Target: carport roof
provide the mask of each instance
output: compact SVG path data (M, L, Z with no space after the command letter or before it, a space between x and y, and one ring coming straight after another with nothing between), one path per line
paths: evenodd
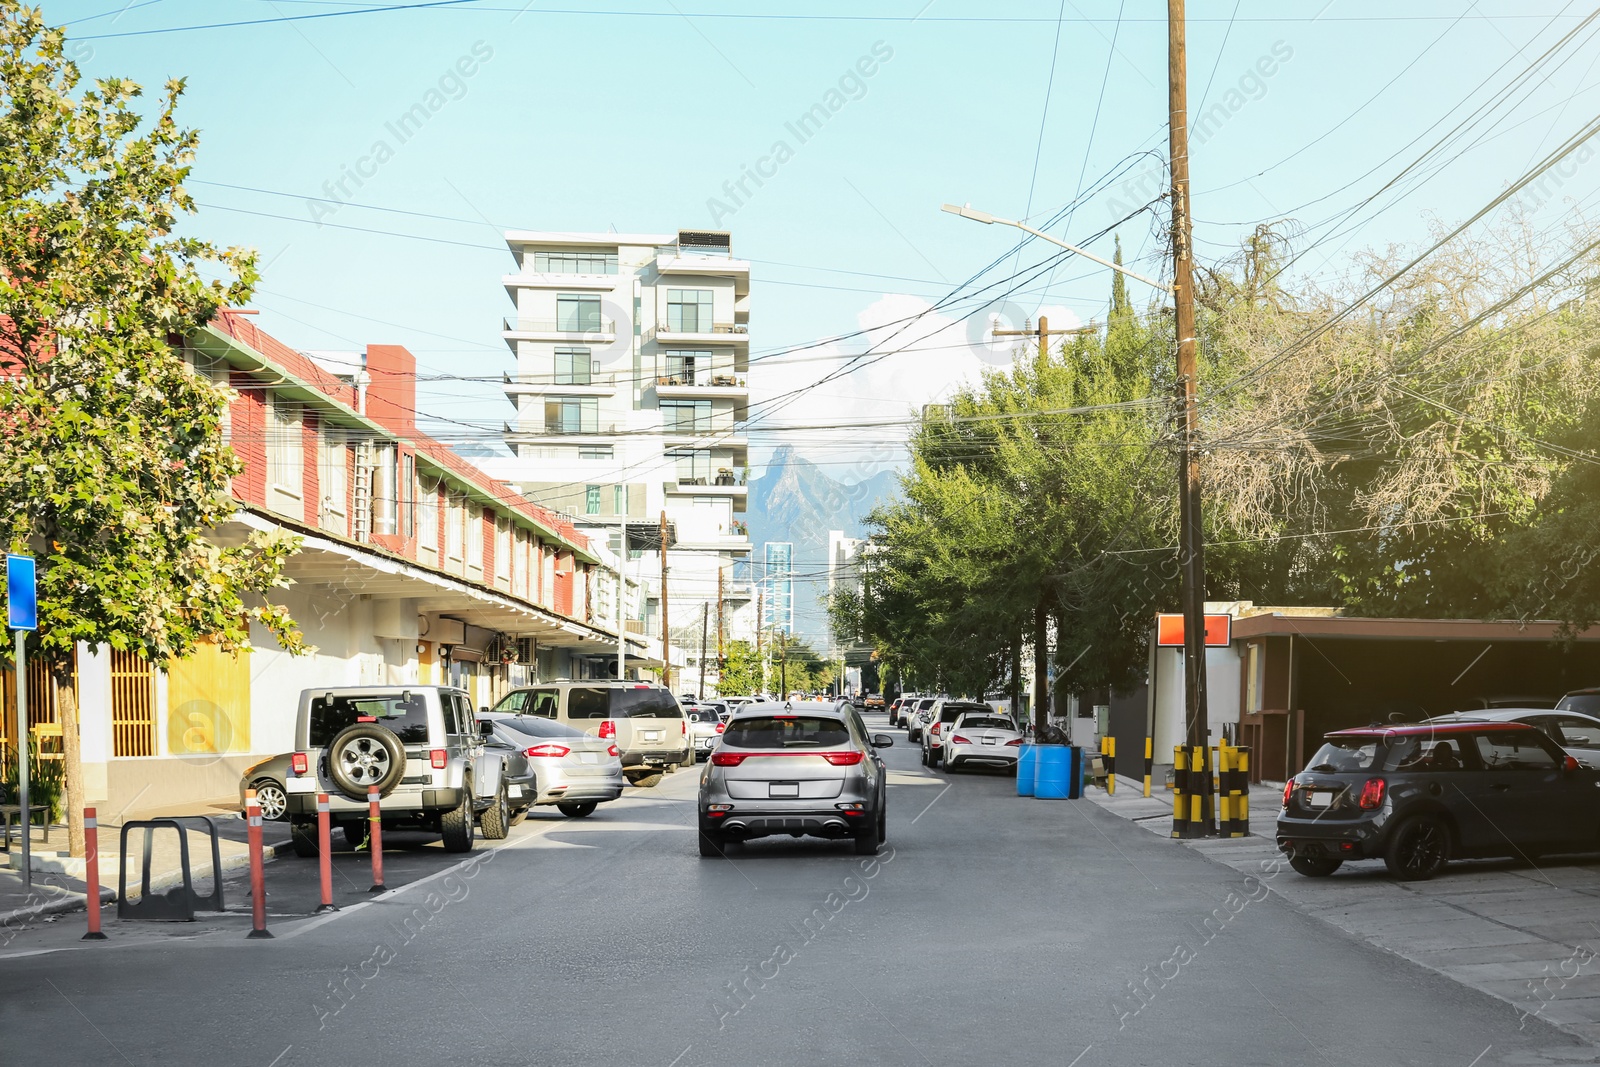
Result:
M1232 637L1236 640L1270 636L1303 636L1321 638L1371 638L1402 640L1526 641L1543 642L1568 638L1579 641L1600 642L1600 627L1591 627L1578 633L1564 634L1560 622L1544 621L1395 618L1381 618L1334 615L1301 615L1284 612L1266 612L1235 617L1232 626Z

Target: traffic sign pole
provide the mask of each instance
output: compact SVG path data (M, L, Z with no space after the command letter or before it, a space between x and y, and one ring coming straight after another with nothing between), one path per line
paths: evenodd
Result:
M37 629L37 604L36 561L30 556L7 554L6 562L8 626L13 630L15 647L14 666L17 710L18 795L23 833L21 854L24 888L31 890L31 832L26 655L25 647L27 632Z

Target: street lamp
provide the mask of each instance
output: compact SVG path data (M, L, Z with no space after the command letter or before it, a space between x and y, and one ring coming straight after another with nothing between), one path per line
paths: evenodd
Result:
M1167 292L1175 291L1173 286L1144 276L1018 221L1001 218L966 205L960 206L944 203L941 210L984 224L998 224L1014 227L1130 277Z

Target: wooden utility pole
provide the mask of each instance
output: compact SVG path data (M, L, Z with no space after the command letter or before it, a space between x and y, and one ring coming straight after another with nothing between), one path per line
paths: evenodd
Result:
M724 603L724 572L719 566L717 589L717 645L719 678L724 665L725 650L724 623L725 612Z
M755 649L758 668L758 680L761 696L766 693L766 665L763 653L764 589L758 589L758 602Z
M992 336L999 337L1016 336L1036 337L1038 342L1038 359L1042 365L1048 360L1049 340L1051 336L1077 335L1097 332L1099 328L1092 323L1088 326L1053 330L1049 329L1047 316L1041 316L1036 329L1006 330L995 329Z
M666 514L663 509L660 513L659 532L661 575L660 617L662 634L663 684L670 690L672 686L670 651L670 636L668 606L668 569L667 556L668 526Z
M1172 226L1177 374L1182 397L1179 485L1180 521L1180 556L1184 634L1186 742L1189 748L1189 783L1202 800L1202 819L1188 821L1183 836L1198 837L1213 836L1208 755L1205 653L1203 535L1199 476L1196 331L1195 327L1192 234L1186 92L1185 0L1169 0L1169 154L1172 179Z
M699 671L699 677L697 693L697 698L703 701L705 697L705 682L707 647L707 635L709 611L709 603L703 601L702 624L702 638L700 646Z

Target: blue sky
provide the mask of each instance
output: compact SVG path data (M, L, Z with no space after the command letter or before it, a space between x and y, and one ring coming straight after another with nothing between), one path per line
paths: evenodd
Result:
M863 328L874 342L894 334L882 324L920 311L1006 251L1019 234L941 214L940 203L966 201L999 215L1047 219L1141 150L1166 154L1165 4L1108 0L879 0L741 5L711 0L562 1L485 0L397 12L340 0L67 0L43 5L90 76L128 75L153 87L172 75L189 79L180 118L204 135L191 190L204 207L192 232L261 250L260 325L299 348L352 350L370 342L408 344L430 376L419 404L451 440L486 440L511 410L491 380L514 364L497 331L510 306L497 279L513 267L499 234L507 228L665 232L712 225L732 230L735 253L753 261L752 351L757 357ZM1257 222L1289 217L1311 224L1357 204L1580 21L1581 6L1556 0L1415 2L1218 0L1190 3L1190 107L1222 105L1192 155L1200 258L1223 258ZM1582 39L1544 79L1472 131L1468 152L1436 154L1427 179L1377 200L1333 239L1322 230L1299 268L1323 278L1347 269L1354 251L1424 239L1431 219L1459 221L1596 114L1597 48ZM965 347L971 298L889 340L885 359L764 411L752 434L760 457L783 425L893 419L1007 356ZM1105 313L1107 272L1076 260L1040 276L1009 296L1003 315L1088 319ZM894 460L898 427L793 436L834 474L850 480ZM1159 178L1138 189L1147 157L1053 228L1068 240L1085 239L1144 203ZM852 341L774 357L751 376L758 399L809 387L863 344ZM1549 226L1595 189L1596 175L1579 166L1536 218ZM1159 272L1150 213L1118 228L1130 257ZM1046 258L1037 243L984 276L988 284ZM819 102L830 118L802 141L790 126ZM421 103L427 120L397 136L399 118ZM294 20L186 31L174 28L272 18ZM767 178L733 185L758 165Z

